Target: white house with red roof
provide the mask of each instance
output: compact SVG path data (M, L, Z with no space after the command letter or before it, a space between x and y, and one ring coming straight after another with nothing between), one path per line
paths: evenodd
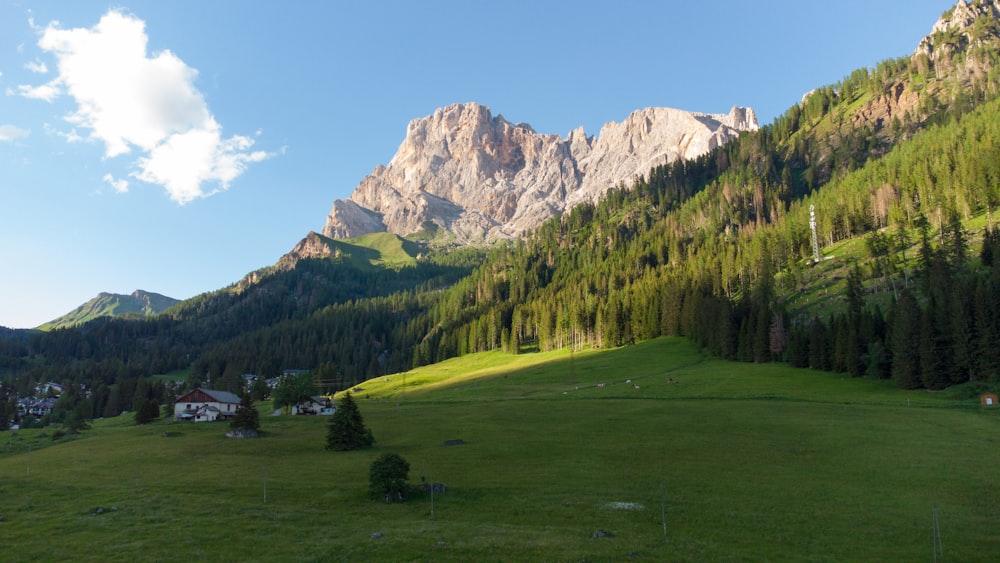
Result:
M198 422L211 421L234 418L241 399L234 394L227 391L223 391L197 388L177 398L174 408L174 419Z

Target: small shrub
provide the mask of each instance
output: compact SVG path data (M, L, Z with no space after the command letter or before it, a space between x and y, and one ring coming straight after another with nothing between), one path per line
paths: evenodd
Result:
M387 502L404 501L403 494L408 488L407 480L410 467L408 462L398 454L388 453L380 456L372 462L369 473L370 481L370 492L373 498L382 498Z

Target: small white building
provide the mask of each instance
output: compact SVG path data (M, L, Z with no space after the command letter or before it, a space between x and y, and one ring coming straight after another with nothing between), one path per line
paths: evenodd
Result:
M240 400L235 394L225 391L198 388L183 395L176 400L174 408L174 419L198 422L213 421L221 419L229 419L235 416Z
M313 396L307 401L299 404L292 407L291 411L293 415L332 415L336 409L331 399L320 396Z

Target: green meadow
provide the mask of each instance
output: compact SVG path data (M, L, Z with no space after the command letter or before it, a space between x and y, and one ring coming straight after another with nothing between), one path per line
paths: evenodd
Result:
M375 448L338 454L324 450L327 417L262 416L264 436L253 440L227 440L225 424L158 423L137 428L129 417L98 421L80 436L54 441L28 429L8 436L0 455L0 556L3 561L152 561L198 559L229 561L428 561L624 561L934 561L934 514L941 541L939 557L952 561L995 560L1000 547L997 469L1000 465L1000 411L985 409L960 389L939 393L895 390L890 384L780 366L731 363L704 356L685 340L665 338L618 350L510 355L480 354L366 382L353 390L362 413L376 438ZM396 452L411 462L410 482L444 483L444 493L413 493L404 503L388 504L367 497L367 472L372 459L385 452Z

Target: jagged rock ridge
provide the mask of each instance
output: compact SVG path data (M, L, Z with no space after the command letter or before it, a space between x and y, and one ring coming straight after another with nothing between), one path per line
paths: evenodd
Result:
M911 57L920 67L929 66L936 76L951 76L967 86L984 77L994 65L997 42L1000 37L1000 0L958 0L954 7L944 13L932 28L931 33L921 41Z
M681 158L694 158L734 138L741 132L759 127L753 109L734 107L729 114L703 114L667 108L649 108L633 112L623 123L607 123L596 138L587 136L581 127L563 137L535 132L529 124L513 124L478 103L448 105L429 116L411 121L402 144L388 165L380 165L363 180L348 199L335 201L323 231L324 236L341 239L383 230L403 236L426 229L429 221L451 233L459 244L515 237L581 202L596 200L610 188L648 172L651 167Z

